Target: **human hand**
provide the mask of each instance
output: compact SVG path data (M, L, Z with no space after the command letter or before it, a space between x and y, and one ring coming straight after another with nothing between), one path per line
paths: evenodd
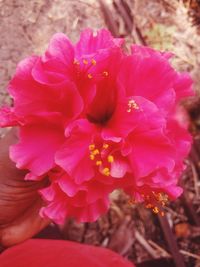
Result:
M39 210L43 204L40 196L37 191L47 185L48 180L36 181L25 181L24 178L26 171L18 170L13 162L9 159L9 146L17 142L17 135L15 131L11 130L5 137L0 140L0 242L1 246L6 247L11 246L18 243L23 241L33 236L45 227L49 222L49 220L41 218L39 214Z

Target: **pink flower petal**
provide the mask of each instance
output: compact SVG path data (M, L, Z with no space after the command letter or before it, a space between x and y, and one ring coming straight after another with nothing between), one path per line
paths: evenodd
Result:
M88 122L83 120L78 125L74 125L74 135L73 130L70 136L66 139L65 143L62 147L56 154L55 160L57 164L67 171L67 173L75 179L76 183L80 184L81 183L86 180L90 180L93 176L94 172L91 161L89 155L89 146L91 142L91 129L90 131L91 126ZM85 127L84 131L81 127Z
M64 129L62 128L62 124L60 125L53 122L51 124L44 121L40 122L36 122L30 125L25 126L20 129L19 140L20 140L18 144L14 145L10 148L10 156L12 160L16 163L17 168L24 169L28 169L35 175L39 176L43 174L55 166L54 156L56 152L64 141Z
M106 128L102 130L102 135L103 139L108 140L117 141L116 137L117 138L123 138L127 136L130 132L135 131L139 128L145 131L146 126L148 130L153 128L163 127L165 124L165 120L160 113L159 109L157 108L153 102L151 102L144 98L139 96L134 96L136 97L125 98L121 100L117 105L114 113L112 117L108 123ZM134 101L133 102L134 107L129 107L130 101Z
M129 155L135 176L140 177L149 175L151 172L164 166L168 171L172 171L175 165L175 160L174 158L175 152L174 148L167 137L164 136L162 129L156 129L154 130L150 130L147 132L142 132L131 136L132 148L132 154Z
M136 95L142 96L155 103L159 107L160 111L165 113L169 111L174 105L175 101L175 93L173 87L173 85L176 80L176 73L169 64L167 60L161 56L155 54L150 57L144 57L137 55L130 56L125 59L120 72L119 80L126 90L129 96ZM127 70L130 73L127 76Z
M195 95L194 94L193 87L193 81L191 77L190 77L188 73L177 74L177 79L174 85L174 88L176 92L177 97L177 101L178 101L183 98L184 98Z
M93 54L97 52L98 50L110 48L110 47L121 46L123 42L123 40L118 38L113 38L111 34L108 30L104 29L98 31L96 35L95 35L91 29L85 29L81 34L79 42L77 43L75 48L76 54L79 58L80 57L83 55Z
M46 61L53 58L56 59L66 65L66 66L72 63L73 63L74 57L74 50L72 45L70 41L65 34L61 33L56 33L51 39L47 50L43 58L44 61Z
M17 117L15 113L14 112L13 108L7 107L2 107L0 110L0 127L5 127L14 126L23 125L24 123L22 118Z

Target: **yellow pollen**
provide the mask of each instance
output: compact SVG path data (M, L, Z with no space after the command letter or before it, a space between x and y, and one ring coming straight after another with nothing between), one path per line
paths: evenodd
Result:
M89 79L92 79L92 74L88 73L90 74L87 75Z
M167 204L163 201L162 200L161 204L163 207Z
M91 151L95 149L95 144L90 144L89 147L90 152Z
M111 155L109 155L107 159L109 163L115 162L114 161L114 157Z
M96 65L96 60L94 59L91 60L92 65Z
M135 100L132 99L128 101L128 107L127 112L129 112L130 113L133 109L138 110L139 108L139 107L135 101Z
M110 146L109 145L105 143L104 145L103 143L103 148L106 149Z
M156 206L153 208L153 212L156 214L160 213L159 212L158 206L157 208Z
M96 161L96 166L101 166L102 165L102 161L101 160L97 160L99 161Z
M149 204L146 205L146 208L149 209L153 208L153 205L149 203Z
M92 155L94 155L100 154L100 153L98 149L96 149L90 153L92 153Z
M88 63L89 62L85 59L83 59L83 62L86 66Z
M131 205L136 204L136 202L133 198L128 200L128 204Z
M91 154L90 157L91 160L94 160L95 159L95 155Z
M107 168L104 168L102 172L105 176L109 176L110 175L110 171L109 168L105 167Z
M106 78L108 76L108 72L107 71L103 71L103 74Z
M73 62L75 65L79 65L80 64L78 60L74 59L74 62Z

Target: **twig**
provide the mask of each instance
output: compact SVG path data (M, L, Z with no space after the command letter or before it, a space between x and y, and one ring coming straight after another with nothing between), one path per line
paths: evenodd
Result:
M194 183L194 187L197 199L199 197L199 193L198 182L198 176L195 165L190 161L191 168L193 176Z
M167 219L166 216L162 217L163 216L158 215L158 218L164 234L165 239L168 245L170 251L175 263L176 267L186 267L186 266L183 259L181 254L180 253L177 245L176 240L171 230Z
M156 252L148 243L140 233L136 230L135 233L135 237L136 239L140 244L149 254L150 256L151 254L152 258L157 259L155 258L159 258L158 254Z
M200 260L200 256L197 255L186 251L184 250L180 250L180 253L186 256L188 256L194 258L198 260Z
M107 24L109 29L113 35L113 36L118 37L119 35L118 28L114 20L113 19L112 13L111 12L107 5L105 4L103 0L99 0L99 3L102 10L102 12L104 16L105 21Z
M184 192L181 197L182 202L185 208L185 211L191 224L193 224L199 226L200 226L200 222L199 218L194 209L192 205L189 201L185 193L186 192Z
M171 255L165 250L156 243L151 240L148 240L148 241L152 247L153 247L159 251L162 257L172 258L171 257Z
M187 220L187 217L183 215L178 213L170 208L166 206L164 209L173 215L182 220L185 221Z
M130 14L128 14L122 2L118 0L115 0L114 3L114 4L118 10L122 17L127 27L129 32L132 32L133 24L132 18L131 18Z

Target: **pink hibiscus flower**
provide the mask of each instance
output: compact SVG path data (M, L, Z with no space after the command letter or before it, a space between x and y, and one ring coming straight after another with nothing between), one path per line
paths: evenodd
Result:
M41 215L48 217L59 223L64 222L65 218L70 216L74 217L79 221L94 221L102 214L106 212L109 206L109 193L118 188L124 189L134 200L143 202L156 213L162 212L162 208L168 198L177 198L183 190L177 186L178 180L184 168L183 160L188 154L191 144L191 137L185 128L177 120L174 114L182 98L192 95L192 80L187 73L178 73L171 66L169 60L172 55L141 46L133 46L131 55L127 55L122 48L122 40L113 38L107 30L100 30L95 36L91 30L84 30L77 45L72 45L64 34L56 34L52 39L47 50L43 56L28 58L20 63L8 89L15 103L12 108L3 107L1 111L1 125L5 127L11 125L19 127L19 143L11 147L10 156L18 168L30 170L25 179L37 180L49 176L50 186L40 191L48 206L41 208Z

